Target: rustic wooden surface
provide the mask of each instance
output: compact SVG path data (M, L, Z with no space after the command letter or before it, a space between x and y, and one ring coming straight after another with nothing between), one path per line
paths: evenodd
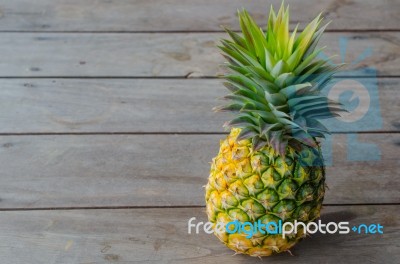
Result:
M0 39L0 77L108 77L208 77L223 73L222 63L223 58L215 47L219 38L225 37L225 33L133 33L129 34L109 33L3 33ZM346 57L344 62L348 63L346 70L354 70L370 66L377 69L379 76L398 76L398 66L400 62L400 32L358 32L344 33L332 32L324 35L321 39L321 46L328 46L325 50L326 55L340 54L339 45L340 38L347 38ZM371 49L372 54L360 63L352 64L362 53L366 49ZM369 71L362 71L352 73L358 75L369 75ZM333 62L340 63L340 56L336 56Z
M225 91L217 75L224 71L219 65L223 60L214 46L223 35L220 24L237 30L236 10L245 7L263 24L268 6L265 1L256 0L142 0L58 0L5 0L0 3L0 203L0 263L263 263L397 263L400 256L400 209L400 162L398 158L400 147L399 59L400 55L400 0L365 1L359 0L288 1L292 15L292 28L297 22L304 23L322 11L328 20L333 20L321 44L327 46L326 55L340 54L340 38L347 38L346 54L347 72L341 76L370 84L377 82L382 123L381 129L365 127L353 132L361 143L374 143L380 150L380 159L375 161L347 161L347 138L349 134L334 128L332 152L325 157L334 163L327 167L328 187L322 221L349 221L354 224L365 223L379 223L385 226L383 235L315 235L298 244L293 251L295 257L285 254L261 260L244 256L235 256L214 237L206 234L187 235L187 220L192 217L205 222L203 187L207 180L210 161L218 149L218 143L225 133L221 126L228 116L210 111ZM371 49L371 55L360 62L352 64L367 49ZM369 159L371 153L360 151L359 158ZM272 0L276 8L281 1ZM334 62L342 61L339 55Z
M222 98L226 91L219 79L31 79L0 79L3 101L0 105L0 133L88 133L93 132L122 133L217 133L226 131L221 126L230 116L222 113L215 114L211 108L224 102L217 98ZM379 103L383 123L380 132L387 132L400 131L400 121L399 117L400 107L397 97L399 78L361 78L356 80L369 85L377 85L379 89ZM377 130L367 127L361 127L363 131L373 132ZM331 132L343 132L337 128L333 127ZM338 85L342 85L341 78L337 78ZM369 106L376 111L376 105Z
M228 26L234 29L239 29L236 17L236 10L244 7L249 10L260 24L265 24L270 2L279 8L280 0L261 1L245 0L204 0L200 1L186 0L87 0L60 0L56 1L46 0L3 0L0 6L1 18L0 30L5 31L116 31L128 32L149 31L221 31L220 25ZM300 0L289 1L291 9L291 25L304 24L314 18L316 14L322 11L327 20L334 20L328 30L399 30L399 13L400 5L398 1L384 0L377 1L373 0L334 1L330 0L314 1L305 4Z
M209 162L218 150L218 143L223 135L194 135L71 135L7 136L0 138L0 164L8 164L2 168L2 183L0 187L0 208L84 207L119 206L204 206L204 191L202 187L207 181ZM327 182L330 189L327 193L325 203L332 204L392 203L400 202L399 192L400 178L395 176L400 165L400 161L397 157L400 139L399 134L388 134L384 137L380 134L362 134L358 136L359 142L376 144L381 150L380 161L346 161L346 135L334 135L333 164L327 167ZM361 152L359 159L368 160L370 153Z
M360 206L325 206L322 218L322 222L341 221L351 221L354 225L369 222L382 223L385 227L383 235L371 235L350 233L349 235L328 235L316 234L296 245L292 251L294 257L286 253L260 260L241 255L233 256L232 251L216 241L215 236L202 233L188 235L187 230L187 219L194 217L199 221L206 221L204 208L132 209L121 209L107 210L23 211L3 212L0 221L0 253L3 263L8 264L42 263L43 259L48 263L195 263L208 263L303 263L366 263L373 262L396 263L400 256L399 243L400 205Z

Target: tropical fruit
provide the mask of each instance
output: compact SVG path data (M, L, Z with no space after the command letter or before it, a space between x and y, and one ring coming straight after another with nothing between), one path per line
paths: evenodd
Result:
M262 232L256 228L250 237L248 232L238 232L228 229L217 230L217 224L227 225L232 222L244 225L244 231L251 229L250 223L266 224L275 223L277 227L281 223L300 221L306 224L319 218L325 190L325 173L323 159L318 140L329 132L320 120L336 116L344 109L339 103L330 100L320 92L326 86L339 66L333 66L317 56L321 51L317 44L326 26L321 26L322 19L320 14L298 34L296 28L293 33L289 33L289 9L282 5L277 14L271 7L266 30L262 30L245 10L238 13L242 34L226 29L231 40L222 39L219 47L226 59L229 72L224 75L225 85L230 92L224 99L229 102L215 110L232 112L233 119L224 125L231 130L229 135L221 141L218 155L213 158L205 195L207 214L214 227L216 236L230 248L237 252L261 257L288 250L304 236L303 228L284 237L273 232Z

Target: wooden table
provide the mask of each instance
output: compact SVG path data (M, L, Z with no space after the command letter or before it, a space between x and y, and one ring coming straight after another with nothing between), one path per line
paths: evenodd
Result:
M269 7L267 1L215 0L192 1L186 0L90 0L86 1L74 0L5 0L0 3L0 209L0 263L261 263L260 259L234 255L211 234L188 235L186 222L192 217L206 221L202 186L207 182L210 159L215 155L224 132L221 127L227 116L215 114L211 111L225 91L216 75L222 71L219 65L223 60L214 44L222 35L220 24L239 29L234 12L243 5L263 24ZM334 133L333 166L328 167L328 190L322 217L323 221L349 221L353 223L379 223L384 225L384 235L316 235L303 241L292 251L294 255L282 254L263 260L271 263L400 263L400 160L399 80L400 48L400 0L314 1L290 1L293 26L297 21L303 25L323 9L327 18L333 22L322 40L328 54L339 54L339 38L345 36L349 39L346 61L353 61L367 47L373 48L373 54L358 64L348 66L349 71L371 67L377 68L382 128L368 131L353 131L361 142L372 143L379 147L381 153L379 161L350 161L346 159L348 133ZM374 81L373 76L364 77L365 81ZM278 1L272 1L277 8Z

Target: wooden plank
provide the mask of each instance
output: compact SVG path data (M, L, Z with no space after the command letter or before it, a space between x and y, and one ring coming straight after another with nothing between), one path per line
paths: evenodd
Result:
M2 100L0 107L0 133L54 133L107 132L138 132L153 133L166 132L170 133L179 132L223 132L222 124L229 119L229 115L221 113L216 114L211 111L212 107L224 103L216 99L222 97L226 92L221 80L215 79L95 79L0 79L0 96ZM383 125L381 131L400 131L400 122L398 114L400 109L397 98L399 78L384 78L378 80L380 106ZM376 79L354 79L368 86L372 86ZM374 127L359 128L363 131L378 130ZM377 107L372 103L371 108L375 112ZM336 132L341 129L333 127L331 131Z
M3 212L0 221L0 259L3 264L48 263L107 263L111 262L128 263L260 263L259 259L241 255L233 256L232 251L228 249L213 235L204 233L188 234L187 222L192 217L196 217L197 221L206 221L204 208L191 209L187 208L178 209L167 208L161 209L88 210L57 211L15 211ZM325 235L318 233L302 241L291 250L294 256L284 253L264 259L272 263L342 263L345 258L347 263L397 263L400 256L400 248L398 242L400 238L399 220L400 216L400 205L388 205L384 206L345 206L325 207L322 212L321 223L348 221L351 226L362 224L383 224L383 234L358 234L351 231L347 234L335 234Z
M212 33L136 34L118 34L114 33L102 34L80 33L76 34L68 33L3 33L0 39L0 77L53 76L71 76L94 77L98 76L119 77L149 77L153 76L168 77L174 76L183 77L215 76L223 71L219 65L223 62L223 58L215 46L217 40L227 35L220 33ZM330 46L326 50L326 54L340 54L339 48L346 52L345 62L349 63L347 69L351 75L374 75L373 71L367 70L353 71L367 66L377 68L379 76L392 75L398 75L398 66L400 62L400 33L384 32L376 33L327 33L321 41L321 46ZM359 63L351 64L368 48L372 49L372 55ZM343 37L348 38L348 46L339 47L339 39ZM336 58L336 62L340 62L340 58Z
M229 26L238 30L238 23L236 17L236 10L244 7L249 10L260 24L264 25L270 4L274 4L275 8L279 8L280 0L265 1L233 0L204 0L200 2L185 0L148 0L144 1L138 0L123 1L111 0L105 1L89 0L85 1L73 0L61 0L57 1L45 0L38 0L33 2L28 0L4 0L0 6L1 18L0 30L31 31L210 31L221 30L220 25ZM399 29L398 20L398 11L400 7L400 2L387 0L377 1L372 0L336 1L322 0L324 1L309 1L306 5L301 1L290 1L292 27L299 22L303 26L321 12L323 12L328 21L333 20L329 28L333 30L366 30Z
M0 193L0 208L82 207L105 206L181 206L204 205L204 190L202 186L206 183L209 171L209 163L218 150L219 141L224 135L59 135L55 136L0 136L0 165L2 163ZM366 134L358 135L359 144L351 148L357 152L357 159L366 161L347 161L347 135L340 134L333 137L333 152L326 156L328 160L332 157L333 165L327 168L327 182L330 189L327 193L325 202L329 204L392 203L400 203L399 196L400 178L393 176L398 174L400 163L398 158L400 134ZM375 153L358 148L361 143L374 144L381 150L380 160L369 161Z

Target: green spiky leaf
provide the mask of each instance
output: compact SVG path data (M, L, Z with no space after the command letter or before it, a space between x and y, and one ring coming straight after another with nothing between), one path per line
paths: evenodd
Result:
M344 111L341 104L327 99L321 92L341 65L333 66L329 65L326 60L317 57L323 48L318 48L318 43L327 25L322 25L321 13L307 25L301 33L297 33L298 24L293 32L289 33L289 9L282 4L277 14L271 6L267 24L267 28L264 32L246 10L238 12L241 35L225 28L231 40L223 39L219 47L227 61L227 67L231 72L223 77L227 80L224 84L231 93L224 97L229 102L226 106L217 107L215 111L228 111L236 113L236 117L225 124L229 127L238 127L242 129L237 139L250 139L256 151L269 143L280 155L285 155L286 147L290 145L297 148L302 145L310 147L317 147L317 139L330 131L317 120L338 116L340 112Z

